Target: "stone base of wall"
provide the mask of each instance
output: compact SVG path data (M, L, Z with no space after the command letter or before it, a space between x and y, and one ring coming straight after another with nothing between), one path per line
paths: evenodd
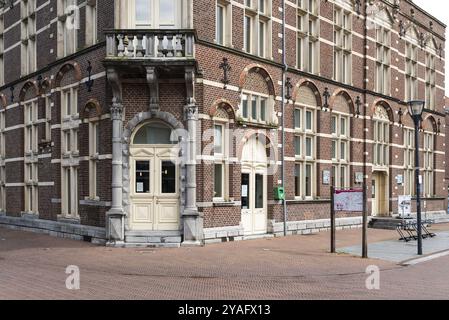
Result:
M242 226L229 226L231 227L226 227L208 228L204 229L204 236L203 238L205 243L213 243L233 241L238 241L244 239L244 231Z
M106 242L106 236L105 229L103 228L87 226L76 224L45 220L35 218L19 217L11 217L4 215L0 215L0 227L17 230L46 234L52 236L71 239L92 242L90 243L104 245Z
M317 233L321 231L330 231L330 219L321 219L318 220L291 221L287 222L287 235L302 235L306 234ZM362 217L349 217L345 218L340 218L336 219L336 229L339 230L359 228L362 226ZM284 236L284 222L277 222L270 220L268 224L268 232L273 234L276 236Z

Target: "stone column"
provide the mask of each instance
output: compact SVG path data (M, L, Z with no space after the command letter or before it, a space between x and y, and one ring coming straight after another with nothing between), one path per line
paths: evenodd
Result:
M117 72L113 68L109 68L107 71L108 80L113 92L113 102L110 109L112 124L112 201L111 208L107 213L107 221L106 236L109 245L116 245L124 242L124 226L125 214L123 208L122 194L123 190L122 163L123 165L122 156L123 158L122 147L123 113L123 108L121 88L120 78Z
M202 217L198 210L196 200L197 193L196 174L196 126L198 119L198 108L195 103L194 99L190 99L185 107L184 106L185 119L187 123L188 135L186 146L187 150L186 163L186 191L185 208L183 213L184 229L184 240L182 244L184 246L196 246L202 244L203 228L203 224Z

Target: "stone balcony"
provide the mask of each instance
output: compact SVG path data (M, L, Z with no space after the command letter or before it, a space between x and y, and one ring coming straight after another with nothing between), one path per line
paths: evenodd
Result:
M195 42L196 36L194 30L176 29L125 29L119 30L115 29L106 31L106 52L105 63L117 65L133 65L137 64L147 66L151 65L158 66L180 66L191 65L195 63Z

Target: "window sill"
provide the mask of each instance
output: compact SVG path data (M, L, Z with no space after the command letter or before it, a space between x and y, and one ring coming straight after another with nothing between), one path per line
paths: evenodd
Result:
M239 205L234 201L213 201L213 206L216 207L234 207Z
M261 128L270 129L275 129L279 128L279 125L270 124L264 123L253 122L245 120L238 120L237 123L242 126L248 126Z

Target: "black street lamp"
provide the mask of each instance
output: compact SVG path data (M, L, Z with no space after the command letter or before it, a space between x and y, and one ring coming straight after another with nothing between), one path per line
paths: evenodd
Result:
M422 120L422 115L425 103L424 101L415 100L408 102L408 110L414 122L415 128L415 178L416 190L417 212L417 222L418 244L418 255L423 255L422 246L422 231L421 208L421 185L419 177L420 177L419 154L419 133L420 123Z

